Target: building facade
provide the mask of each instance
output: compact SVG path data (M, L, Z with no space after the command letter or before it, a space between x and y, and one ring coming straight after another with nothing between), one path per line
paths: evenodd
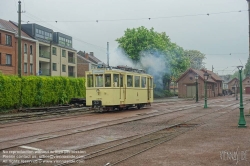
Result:
M11 21L8 21L0 19L0 71L5 74L17 75L18 73L18 29L17 24ZM28 35L25 32L21 31L21 71L22 71L21 75L34 75L36 72L36 40L33 39Z
M245 94L250 94L250 77L246 77L242 82L242 92Z
M42 26L37 24L22 24L22 30L32 37L37 40L36 47L37 58L36 63L36 67L37 75L52 76L63 76L76 77L77 65L76 51L72 46L72 37L66 35L59 32L53 32L53 30Z
M88 53L90 54L80 51L79 51L77 55L77 77L85 77L85 72L90 70L93 69L97 68L98 63L102 62L97 58L95 57L93 52Z
M178 83L178 97L181 98L195 98L196 96L196 82L197 80L198 86L198 98L202 98L205 96L205 92L204 75L205 71L203 70L197 70L190 68L183 74L178 78L176 82ZM220 92L222 93L222 91L220 87L222 83L222 81L213 79L216 76L212 77L211 72L207 72L211 74L210 75L207 81L207 97L215 97L219 95L221 95ZM198 75L198 79L196 80L194 76Z

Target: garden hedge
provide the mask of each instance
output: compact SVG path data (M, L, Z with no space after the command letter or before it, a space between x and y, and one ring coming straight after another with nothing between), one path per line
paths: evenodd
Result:
M60 104L65 104L69 102L71 98L77 97L81 98L85 98L86 94L85 82L85 78L76 78L60 77L56 76L52 77L34 76L24 76L20 78L17 76L7 76L0 74L0 109L6 109L24 107L29 107L50 106Z

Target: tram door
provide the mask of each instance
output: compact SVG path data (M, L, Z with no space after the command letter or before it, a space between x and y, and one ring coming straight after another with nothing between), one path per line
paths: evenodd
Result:
M147 81L147 100L150 100L150 78L148 76Z
M126 96L126 88L124 82L124 75L120 74L119 77L120 75L119 83L120 83L119 87L120 85L120 100L122 103L122 100L125 104Z

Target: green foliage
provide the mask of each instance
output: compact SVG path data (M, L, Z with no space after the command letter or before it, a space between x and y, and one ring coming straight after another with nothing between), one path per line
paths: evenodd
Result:
M8 76L0 75L0 109L16 108L21 106L24 107L43 106L47 106L59 104L64 104L68 103L71 98L78 97L86 97L85 78L78 78L56 77L46 77L28 76L20 78L16 76Z
M231 80L235 78L239 79L239 73L238 68L234 73L233 75L230 75L230 79L228 80ZM245 76L243 72L242 71L242 75L240 76L242 76L242 80L245 79L246 76Z
M250 57L249 57L247 62L245 66L244 72L245 76L250 76Z
M185 56L189 58L190 68L196 69L199 70L203 68L205 68L205 63L203 61L205 58L205 54L201 53L200 51L194 50L185 50Z
M160 33L156 32L152 27L150 30L142 26L138 28L128 29L126 30L124 35L120 38L119 38L115 40L119 43L119 47L123 48L126 53L133 61L138 62L140 59L140 54L138 54L142 51L147 51L149 50L153 52L156 51L164 52L171 48L172 43L170 41L169 37L163 32L164 33Z
M161 89L154 89L154 98L160 98L169 97L173 97L174 95L175 94L169 91L170 90L166 90L162 91Z
M140 52L148 52L154 56L158 56L157 52L163 55L162 62L168 70L164 71L162 77L163 89L169 89L170 82L175 80L190 66L190 62L189 57L185 56L185 52L183 48L180 47L176 44L171 42L169 37L167 36L165 32L160 33L155 31L154 32L154 28L148 29L142 26L138 28L127 29L124 34L125 35L115 40L119 43L119 47L123 49L129 58L135 63L140 63L141 56L145 56Z

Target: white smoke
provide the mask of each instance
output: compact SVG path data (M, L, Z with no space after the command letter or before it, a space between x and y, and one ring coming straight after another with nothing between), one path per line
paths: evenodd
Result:
M167 59L166 55L159 51L155 51L143 51L140 53L141 57L141 63L144 69L146 69L147 73L148 73L154 77L154 83L155 83L157 88L163 88L163 78L164 74L169 73L170 73L170 69L169 62Z
M156 87L162 89L163 87L163 78L164 74L169 73L170 73L170 69L169 62L166 57L166 55L159 51L154 50L152 51L144 51L140 52L140 56L141 58L139 63L133 63L131 59L129 59L125 52L122 48L117 48L117 49L114 54L111 54L110 57L110 66L126 65L129 67L146 70L146 72L154 77L154 84L156 84Z

